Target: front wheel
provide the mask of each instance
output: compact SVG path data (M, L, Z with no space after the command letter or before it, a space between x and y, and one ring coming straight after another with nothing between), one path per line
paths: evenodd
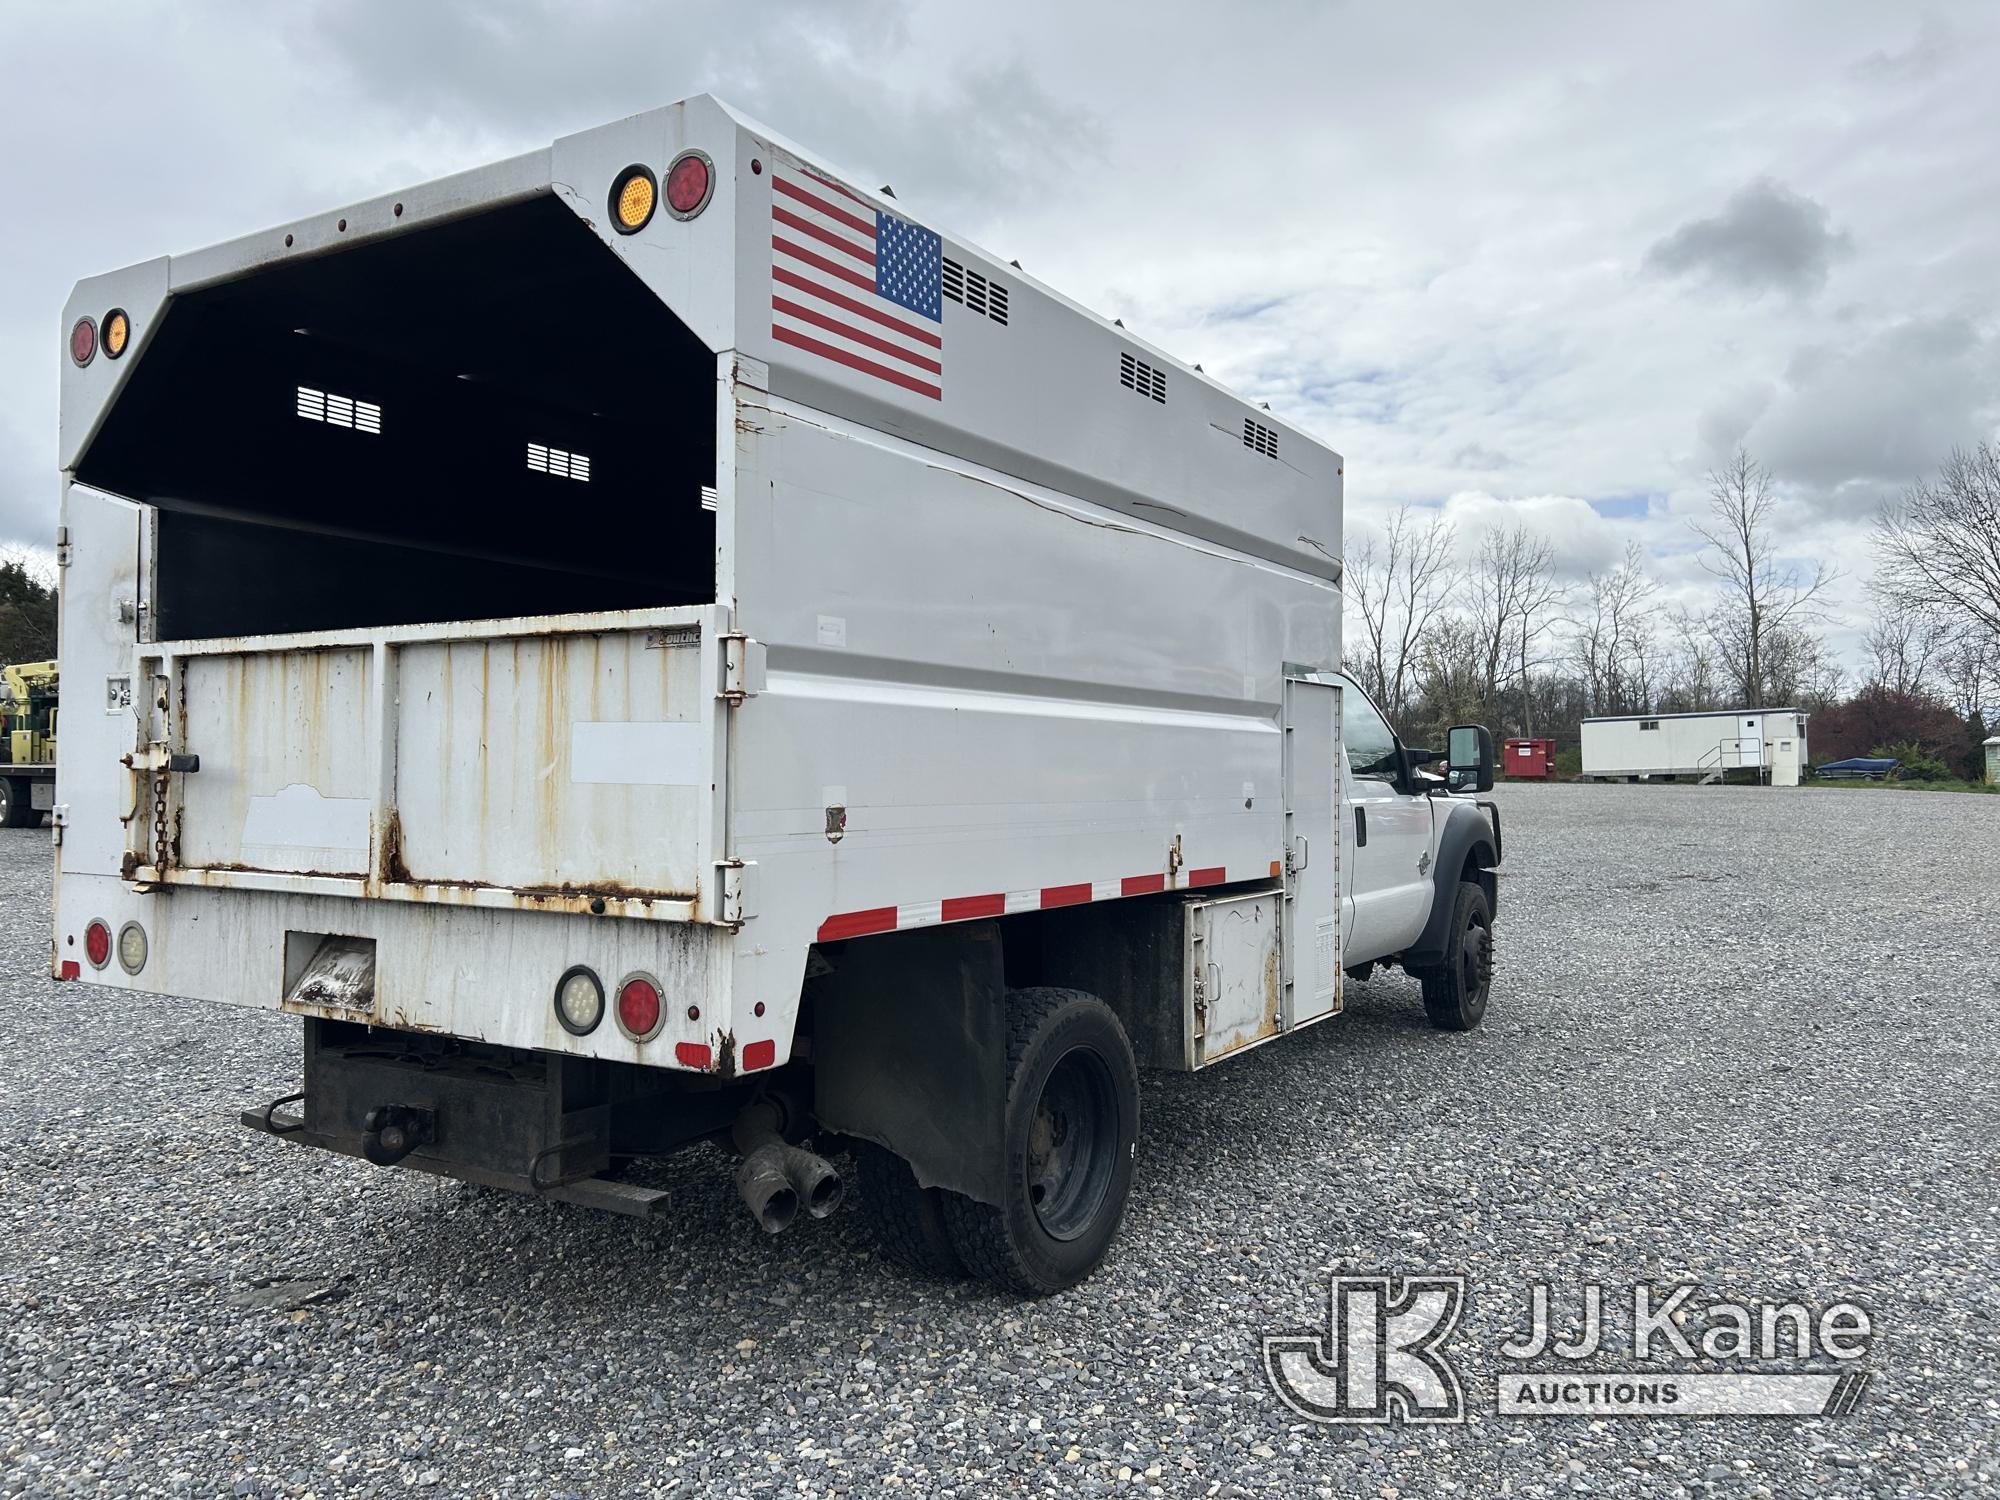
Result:
M1479 1024L1486 1010L1492 971L1491 909L1485 890L1475 882L1461 881L1456 888L1446 950L1442 963L1418 971L1427 1017L1434 1026L1447 1030L1469 1031Z
M1009 1038L1002 1202L991 1206L954 1194L944 1195L945 1220L958 1257L971 1272L1002 1288L1028 1295L1046 1295L1078 1283L1101 1263L1120 1225L1129 1193L1138 1132L1137 1072L1129 1041L1115 1015L1101 1000L1076 990L1035 988L1012 991L1007 998Z
M0 777L0 827L26 827L39 822L41 814L32 808L30 783L24 778Z

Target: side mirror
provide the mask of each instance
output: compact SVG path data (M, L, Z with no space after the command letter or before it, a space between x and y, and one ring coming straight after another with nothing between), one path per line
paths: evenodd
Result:
M1447 786L1454 792L1472 791L1484 793L1494 786L1494 752L1491 733L1481 725L1452 726L1448 733Z

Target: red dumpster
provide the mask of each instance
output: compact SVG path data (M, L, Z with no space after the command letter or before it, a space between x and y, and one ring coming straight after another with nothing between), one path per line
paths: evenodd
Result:
M1544 738L1509 738L1504 741L1503 774L1510 779L1548 779L1552 773L1552 766L1555 754L1555 741Z

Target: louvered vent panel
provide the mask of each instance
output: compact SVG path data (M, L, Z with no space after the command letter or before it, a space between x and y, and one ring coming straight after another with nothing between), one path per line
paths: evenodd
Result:
M531 471L584 482L589 482L591 461L588 455L530 442L527 446L527 466Z
M942 263L942 294L945 299L958 302L972 312L1004 325L1009 321L1009 291L1007 287L946 257Z
M1166 378L1165 371L1137 358L1128 352L1120 355L1120 384L1159 403L1166 402Z
M1243 445L1274 460L1278 455L1277 433L1246 416L1243 426Z
M301 386L296 388L296 413L300 418L377 435L382 431L382 409L379 404L344 395Z

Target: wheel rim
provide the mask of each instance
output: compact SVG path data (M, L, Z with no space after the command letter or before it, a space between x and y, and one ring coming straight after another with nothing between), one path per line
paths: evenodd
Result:
M1029 1131L1026 1165L1028 1196L1042 1229L1056 1240L1072 1240L1084 1233L1095 1219L1110 1189L1118 1131L1116 1103L1108 1066L1096 1052L1079 1047L1062 1056L1044 1083Z
M1468 1000L1476 1000L1482 993L1490 977L1490 934L1484 925L1475 919L1469 920L1460 947L1460 968L1462 989Z

